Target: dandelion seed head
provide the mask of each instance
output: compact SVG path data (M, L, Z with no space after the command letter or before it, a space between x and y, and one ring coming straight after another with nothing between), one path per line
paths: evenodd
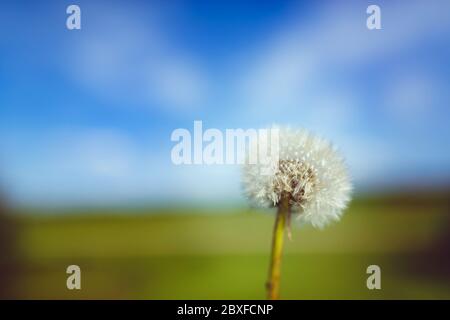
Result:
M304 223L310 223L315 227L321 228L330 222L339 220L351 197L352 188L348 172L343 159L332 145L327 141L313 135L304 129L277 128L279 136L278 157L271 157L269 163L245 164L243 168L243 186L245 194L254 205L262 207L273 207L277 205L284 193L288 195L292 213L297 214L299 219ZM260 145L260 140L255 148L250 148L251 152L258 152ZM270 170L263 173L262 169L270 166Z

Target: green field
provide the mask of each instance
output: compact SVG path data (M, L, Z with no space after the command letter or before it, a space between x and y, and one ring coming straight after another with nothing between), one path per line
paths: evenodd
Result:
M19 260L13 288L16 296L24 298L51 298L74 299L80 298L167 299L261 299L265 297L264 285L267 275L273 217L271 213L242 210L222 210L218 215L209 210L184 212L177 210L145 210L109 211L94 210L74 213L36 212L16 215L14 219L17 236L15 251L19 253ZM450 299L450 287L449 274L439 268L440 255L434 253L449 230L448 208L441 204L419 206L390 203L372 203L354 202L340 222L320 231L307 226L293 228L293 241L286 241L282 278L281 297L285 299L308 299L321 298L344 299L351 298L372 299L427 298ZM80 265L82 272L82 290L66 290L66 267L72 264ZM368 290L366 286L366 267L372 264L380 265L382 272L382 290Z

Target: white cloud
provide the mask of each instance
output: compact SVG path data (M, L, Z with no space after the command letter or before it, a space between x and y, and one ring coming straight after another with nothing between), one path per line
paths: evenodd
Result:
M332 76L357 70L364 64L369 65L386 57L398 53L407 53L416 46L422 44L431 35L449 33L450 19L450 2L427 3L419 1L411 1L407 3L381 4L383 30L370 31L366 27L367 16L364 5L345 4L341 2L320 6L320 12L307 21L296 16L284 24L275 36L269 37L267 42L255 51L255 55L241 76L244 80L237 86L241 89L242 105L249 107L253 115L257 116L260 110L271 111L288 111L301 108L308 108L309 97L327 94L336 84L328 81ZM346 90L345 94L351 98L354 94L350 88L341 87L340 92Z
M99 177L104 178L123 178L129 176L132 172L137 160L136 148L129 139L116 132L108 130L100 130L90 130L86 132L82 132L76 135L70 134L61 142L65 144L65 152L59 155L62 159L61 160L64 164L65 169L75 174L89 176L95 178Z
M120 202L143 197L148 194L150 182L148 172L150 168L145 167L146 148L143 152L125 133L117 130L81 128L51 130L41 133L36 133L14 138L15 145L7 147L8 152L4 152L4 161L9 170L1 175L10 186L7 191L11 194L12 198L31 203L64 203L73 204L78 202L85 203Z
M27 150L32 153L33 161L25 161L31 154L21 154L22 148L14 149L12 145L8 146L4 143L2 158L9 169L8 172L2 172L2 182L8 187L6 190L12 198L30 204L61 205L98 205L105 204L110 205L132 203L136 204L149 202L179 204L204 204L210 201L227 203L240 199L240 169L238 165L217 166L195 165L187 165L177 166L172 163L170 157L170 150L155 149L150 143L139 143L131 138L126 132L116 129L82 128L78 127L48 131L42 135L24 136L24 141L12 141L16 145L26 145L32 138L34 148Z
M107 9L93 6L88 8L91 13L95 12L95 21L86 22L78 37L71 38L71 42L66 43L70 63L65 63L65 67L73 79L96 95L109 102L116 102L123 105L143 105L149 108L164 108L170 111L189 111L195 107L199 107L206 98L207 75L200 63L178 48L159 17L164 15L161 8L155 6L143 16L132 6L118 6L108 5Z
M207 96L207 85L205 77L200 66L193 62L183 58L172 58L157 64L152 61L148 63L146 75L144 77L144 82L147 81L148 99L159 102L167 106L174 111L190 111L199 108L205 100Z
M386 114L398 121L398 125L405 126L426 124L430 121L430 117L435 116L439 111L435 109L438 104L440 95L442 97L442 90L440 87L440 81L435 79L433 75L414 68L409 68L405 71L396 73L390 80L387 86L385 97Z

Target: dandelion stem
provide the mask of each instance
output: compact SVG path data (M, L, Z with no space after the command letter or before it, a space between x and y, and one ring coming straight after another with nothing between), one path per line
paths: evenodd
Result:
M273 232L273 236L271 258L268 280L266 285L267 287L267 298L271 300L275 300L279 298L280 279L281 267L281 262L283 245L285 224L290 210L289 205L289 196L285 193L281 198L279 203L274 227Z

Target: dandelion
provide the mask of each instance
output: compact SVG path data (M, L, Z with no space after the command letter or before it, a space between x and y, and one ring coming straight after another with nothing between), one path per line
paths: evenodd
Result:
M246 196L254 205L262 207L277 207L277 212L273 235L271 262L267 287L269 299L277 299L279 295L279 287L281 260L285 227L288 227L288 234L290 238L290 221L293 214L303 223L309 223L315 227L321 228L333 221L339 220L351 197L351 184L344 161L330 143L302 129L278 128L279 136L278 157L272 158L269 164L270 172L265 174L261 173L262 166L268 164L245 164L243 171L243 185Z

